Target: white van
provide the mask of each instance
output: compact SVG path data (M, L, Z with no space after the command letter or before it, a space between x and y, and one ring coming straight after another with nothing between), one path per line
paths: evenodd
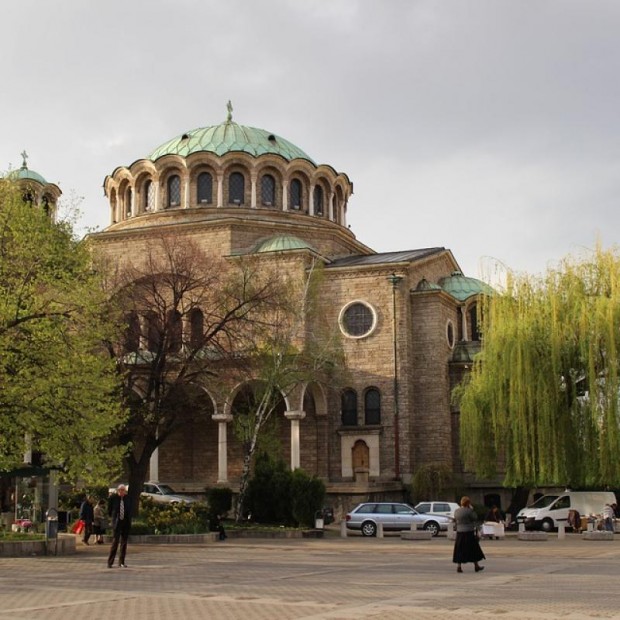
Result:
M525 524L526 529L541 529L546 532L558 527L558 522L562 521L566 524L569 510L577 510L581 516L601 513L605 505L616 503L616 498L614 492L600 491L565 491L557 494L544 495L531 505L521 510L517 515L517 522Z

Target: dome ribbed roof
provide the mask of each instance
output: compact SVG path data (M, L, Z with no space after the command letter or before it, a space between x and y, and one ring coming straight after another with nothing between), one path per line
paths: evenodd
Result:
M43 185L47 185L48 183L40 174L35 171L31 170L24 166L23 165L20 169L10 172L8 176L11 180L30 180L34 181Z
M296 159L304 159L313 163L312 159L302 150L290 142L266 130L240 125L230 120L218 125L194 129L172 139L157 148L150 153L148 158L154 161L166 155L174 154L184 157L197 152L210 152L220 156L230 152L244 152L257 157L264 154L273 154L278 155L289 161Z
M495 292L491 286L478 279L464 276L460 271L455 271L451 276L440 279L439 283L443 290L450 294L456 299L460 301L464 301L470 297L480 294L493 295Z
M295 236L287 235L276 235L258 243L254 250L255 253L273 252L290 250L305 249L315 250L309 243Z

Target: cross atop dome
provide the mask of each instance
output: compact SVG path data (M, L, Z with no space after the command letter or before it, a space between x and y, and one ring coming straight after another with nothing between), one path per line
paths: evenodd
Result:
M227 122L232 122L232 116L233 108L232 104L230 100L228 100L227 105Z
M23 157L22 169L27 169L27 161L28 155L26 151L24 149L20 155Z

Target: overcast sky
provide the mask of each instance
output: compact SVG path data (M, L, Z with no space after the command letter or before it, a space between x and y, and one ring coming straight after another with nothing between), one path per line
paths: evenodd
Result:
M620 218L620 3L616 0L77 0L22 0L3 4L1 20L0 171L20 167L22 150L29 152L28 166L62 188L65 200L83 196L81 226L107 227L110 209L102 191L103 179L118 166L128 165L183 131L223 123L229 98L238 124L266 129L293 142L316 160L348 174L354 185L347 220L359 240L380 252L439 246L450 248L466 275L493 279L497 262L517 271L541 272L568 254L578 254L600 241L606 248L617 243Z

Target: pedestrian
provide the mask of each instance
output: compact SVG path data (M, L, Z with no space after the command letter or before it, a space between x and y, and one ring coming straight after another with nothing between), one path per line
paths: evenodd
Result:
M127 491L125 485L120 484L117 489L117 493L110 498L108 508L108 514L111 518L112 536L112 542L108 559L108 568L112 568L114 563L118 547L120 541L119 563L119 567L126 568L125 560L127 543L131 525L131 509L130 504L126 495Z
M216 522L216 527L219 534L218 536L220 541L226 540L227 536L222 519L222 515L217 515Z
M471 501L469 497L465 496L461 498L460 507L455 511L454 516L456 527L456 538L453 553L453 563L457 563L457 572L462 574L462 563L474 562L475 572L481 571L485 568L478 563L485 558L484 554L480 546L477 533L477 516L471 505Z
M499 509L496 505L493 505L491 509L487 513L485 517L485 521L499 523L503 521L502 515Z
M103 536L104 536L107 524L105 505L105 500L102 499L95 505L94 509L93 532L95 536L97 544L103 544L104 542Z
M608 502L604 507L602 512L603 528L604 530L614 532L614 511L612 506Z
M83 535L82 539L85 545L89 545L89 540L93 531L94 511L91 496L87 495L81 505L79 512L79 519L83 521L84 524Z

